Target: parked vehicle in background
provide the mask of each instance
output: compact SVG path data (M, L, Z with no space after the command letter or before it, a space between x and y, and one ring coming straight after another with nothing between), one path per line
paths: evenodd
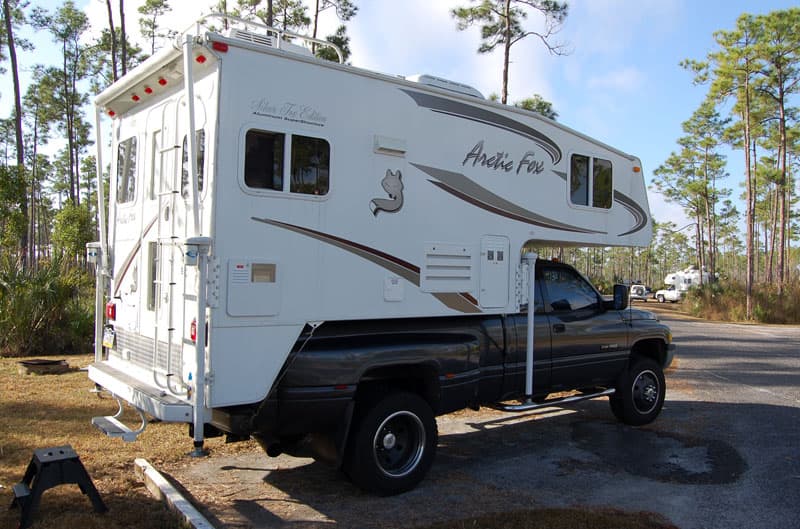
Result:
M663 303L667 301L674 303L682 299L683 290L677 289L673 284L669 288L665 289L658 290L655 295L655 298L658 302Z
M648 299L652 298L652 293L650 289L644 285L638 284L633 284L630 288L629 300L637 300L646 302Z

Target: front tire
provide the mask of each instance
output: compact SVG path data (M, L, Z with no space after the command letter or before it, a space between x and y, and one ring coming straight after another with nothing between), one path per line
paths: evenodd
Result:
M658 295L657 300L660 303L664 303L665 301L665 297L662 295Z
M424 478L433 462L438 438L437 426L431 406L417 394L406 392L394 392L358 411L351 435L343 468L354 484L366 491L386 495L398 494L412 489Z
M626 372L621 375L615 393L609 400L612 411L619 421L629 425L638 426L650 423L659 415L664 403L666 387L662 367L650 358L637 358L631 365Z

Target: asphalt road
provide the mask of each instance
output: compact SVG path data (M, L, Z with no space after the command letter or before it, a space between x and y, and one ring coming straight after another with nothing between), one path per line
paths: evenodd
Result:
M683 319L664 313L676 336L677 360L667 374L667 400L659 420L644 428L631 428L615 422L605 399L580 403L576 407L523 415L510 415L488 410L462 412L439 418L440 441L436 460L428 477L417 489L397 497L379 498L359 492L337 472L313 461L282 456L272 460L259 452L227 458L211 457L172 472L218 527L408 527L428 522L513 509L572 506L594 506L660 513L682 529L800 528L800 327L722 324Z

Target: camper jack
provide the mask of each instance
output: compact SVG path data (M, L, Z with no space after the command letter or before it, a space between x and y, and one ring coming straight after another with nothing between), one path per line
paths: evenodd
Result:
M536 258L528 249L545 245L642 246L650 242L652 223L639 159L537 114L485 100L475 88L432 76L393 77L315 58L309 48L328 43L216 14L198 21L172 46L154 55L96 97L98 128L110 116L112 150L108 229L101 212L99 241L87 250L98 266L95 362L89 367L89 379L144 415L190 425L196 454L203 452L204 433L223 432L231 438L256 438L270 454L312 452L340 466L358 486L384 494L408 490L421 481L432 463L437 441L436 416L467 407L494 406L511 412L533 409L550 394L578 389L577 398L609 397L613 414L628 424L645 424L658 417L666 393L663 371L673 357L670 331L649 313L629 308L626 287L615 287L614 299L606 299L571 266ZM94 420L106 432L130 441L142 430L104 418ZM98 200L104 205L101 151L97 150Z

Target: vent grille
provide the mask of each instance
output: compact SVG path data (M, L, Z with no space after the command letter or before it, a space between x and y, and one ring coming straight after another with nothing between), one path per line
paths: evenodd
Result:
M441 244L428 244L425 248L424 266L421 272L421 290L425 292L466 292L473 291L475 286L474 269L474 247L467 245Z
M274 37L266 35L254 33L238 29L232 29L230 35L231 37L258 45L273 48L275 47Z
M153 339L136 333L117 329L116 334L116 351L117 355L124 358L124 350L128 352L130 362L137 366L147 369L151 369L155 366L161 372L181 374L182 369L182 349L180 345L173 344L171 353L169 370L167 367L167 343L159 341L158 350L154 356L153 345Z

